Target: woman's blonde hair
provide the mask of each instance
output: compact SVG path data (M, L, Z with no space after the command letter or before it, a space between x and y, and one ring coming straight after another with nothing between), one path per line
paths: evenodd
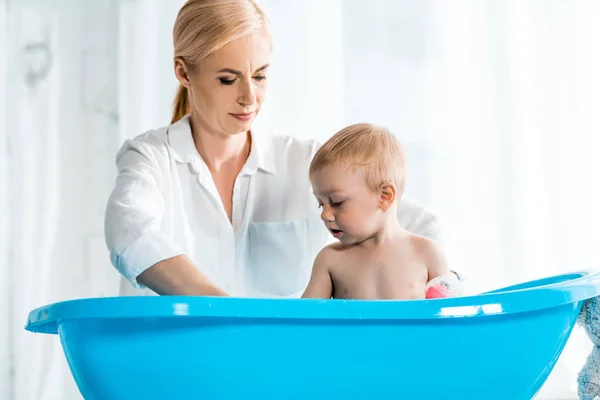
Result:
M255 32L264 31L269 34L268 20L264 11L254 0L188 0L179 11L173 30L174 57L181 57L191 71L195 71L201 60L228 44L236 40ZM180 85L175 98L172 123L176 122L189 112L189 100L187 90L184 86Z
M364 174L366 182L370 189L376 192L381 189L381 185L392 182L396 187L399 193L403 193L405 181L405 157L403 148L399 140L386 128L366 123L359 123L344 128L335 134L326 142L320 148L316 153L309 167L309 176L310 176L327 166L334 164L340 164L347 165L353 173L359 170Z

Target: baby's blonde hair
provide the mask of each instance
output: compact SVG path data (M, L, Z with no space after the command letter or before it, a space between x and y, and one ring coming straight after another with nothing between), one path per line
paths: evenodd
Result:
M330 165L340 163L347 165L354 172L359 170L364 174L367 186L374 191L380 190L382 184L392 182L396 187L399 194L403 193L405 182L405 159L403 147L398 139L386 128L366 123L359 123L344 128L332 136L316 153L310 165L309 176Z
M261 31L266 33L270 37L269 23L264 10L253 0L188 0L179 11L173 31L174 58L181 57L191 70L195 71L201 60L228 44L247 35ZM181 85L174 101L172 123L177 121L189 112L189 102L187 89Z

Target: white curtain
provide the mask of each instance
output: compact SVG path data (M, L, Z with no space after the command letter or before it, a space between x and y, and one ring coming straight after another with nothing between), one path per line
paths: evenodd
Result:
M59 144L59 119L58 108L62 76L57 55L60 50L56 13L37 10L23 10L17 14L11 13L9 37L12 53L18 61L9 64L10 85L8 130L10 141L11 202L10 223L12 246L8 275L11 295L8 319L11 324L10 339L10 359L15 372L13 386L11 390L13 398L30 398L51 399L58 398L47 394L57 391L62 378L56 366L59 358L54 355L60 352L60 345L49 337L35 338L22 332L23 322L31 306L50 299L57 279L54 251L58 237L60 219L59 204L61 200L59 164L62 150Z
M409 161L408 192L431 206L444 218L449 256L455 267L464 272L475 289L482 290L569 270L599 267L595 231L600 222L597 150L600 146L600 26L600 1L514 0L501 1L457 0L262 0L272 18L275 47L268 100L258 123L271 130L324 140L344 125L363 120L390 126L406 145ZM0 301L9 316L7 330L0 324L0 357L10 362L0 366L0 391L10 400L79 399L56 338L23 332L24 319L31 308L63 299L116 294L118 279L104 247L102 225L103 206L114 179L114 156L123 139L168 123L176 82L172 74L171 28L181 0L115 0L95 2L72 0L20 1L0 4L0 27L7 18L8 38L0 37L0 53L8 49L7 71L0 66L0 82L7 82L7 97L0 99L0 117L5 111L10 148L0 152L0 185L9 187L9 197L0 197L0 218L11 217L0 228L0 243L12 252L0 261L1 287L11 289ZM576 330L539 399L576 399L576 375L590 347L581 331Z
M109 262L103 236L103 214L107 193L114 179L113 165L114 147L118 134L117 101L117 48L111 27L117 23L117 3L108 1L90 3L73 0L51 2L10 2L7 15L8 35L4 43L7 47L7 91L2 91L7 111L7 158L2 160L9 173L7 215L9 253L1 263L8 266L6 277L8 298L2 332L7 331L7 362L2 362L2 372L6 372L0 397L12 400L68 400L81 398L70 374L59 342L55 336L35 335L24 331L26 317L33 308L61 300L117 294L118 280Z
M9 166L7 146L0 145L0 278L0 311L0 315L8 315L10 300L11 296L9 290L10 284L8 278L10 267L8 262L9 246L9 227L7 222L9 215L9 194L7 189L9 185L9 175L8 170ZM11 381L10 373L11 369L9 340L8 321L0 322L0 393L10 393ZM0 143L8 143L7 126L7 104L8 96L0 94ZM7 57L1 57L0 62L0 93L7 93ZM7 5L6 0L0 0L0 27L6 27L7 21ZM7 54L7 29L0 29L0 54Z

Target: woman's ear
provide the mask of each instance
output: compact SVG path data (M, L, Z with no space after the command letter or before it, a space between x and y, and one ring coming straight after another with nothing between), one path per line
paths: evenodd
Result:
M385 182L380 186L379 193L379 208L386 212L393 204L396 198L397 192L396 186L390 182Z
M176 57L174 60L174 69L176 77L179 81L182 86L189 88L190 84L189 74L187 65L186 65L184 60L180 57Z

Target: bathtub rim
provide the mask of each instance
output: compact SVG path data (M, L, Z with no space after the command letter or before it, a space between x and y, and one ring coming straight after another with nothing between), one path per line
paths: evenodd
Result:
M572 304L574 308L580 307L579 302L600 295L600 271L585 270L550 276L480 294L454 298L422 300L357 300L289 299L220 297L166 296L144 296L85 298L58 302L34 309L29 313L25 329L35 333L57 334L60 323L69 320L104 320L150 318L197 318L325 320L336 321L350 320L399 321L468 318L515 314L542 310Z

